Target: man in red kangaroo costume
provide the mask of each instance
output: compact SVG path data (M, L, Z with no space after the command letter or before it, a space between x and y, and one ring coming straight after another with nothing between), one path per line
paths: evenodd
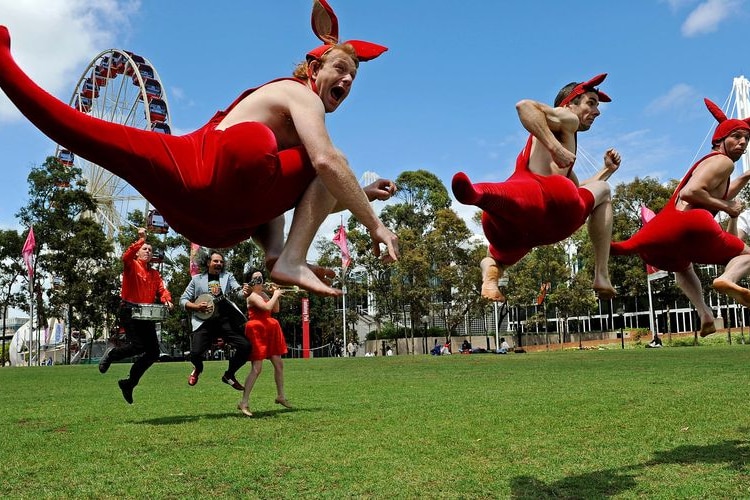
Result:
M708 99L704 100L709 110L719 123L712 137L712 151L694 164L684 177L663 209L628 240L611 244L611 255L639 254L646 263L661 269L675 272L676 282L698 311L701 321L701 337L716 332L713 313L705 302L700 281L693 267L693 263L725 265L724 273L713 281L713 286L717 291L729 295L745 307L750 307L750 291L738 285L738 281L750 273L750 248L734 235L724 231L714 218L719 211L724 211L731 217L737 217L742 210L742 203L734 198L750 179L750 171L729 182L735 164L746 150L750 136L750 120L728 119L721 109Z
M0 26L0 87L31 122L55 142L124 179L148 199L174 229L192 241L210 247L226 247L252 237L263 247L273 281L295 285L323 295L341 295L339 291L320 280L330 271L306 265L306 254L318 228L330 211L348 209L369 230L376 255L380 255L380 243L387 247L386 261L398 259L398 238L381 223L368 202L375 199L388 199L396 189L391 181L379 180L362 190L344 155L334 147L325 125L325 114L335 111L348 95L360 62L376 58L388 48L357 39L339 44L337 17L325 0L315 0L312 13L313 32L325 43L308 53L305 61L295 69L294 78L279 79L243 93L229 108L216 114L204 127L183 136L171 136L99 120L71 108L41 89L17 66L10 53L10 37L7 28ZM288 238L284 244L284 211L296 208ZM248 210L247 199L256 201L252 205L264 210ZM215 215L206 217L205 206L211 206Z
M554 107L530 100L522 100L515 106L522 124L530 134L525 147L518 157L514 173L505 182L472 184L467 175L460 171L453 177L452 190L459 202L481 208L483 230L489 242L489 256L481 260L482 281L482 297L497 301L506 300L498 288L498 281L505 269L518 261L534 247L558 242L570 236L588 219L588 228L595 254L595 273L593 287L601 299L610 298L616 293L610 282L608 271L609 248L612 228L612 216L610 190L607 180L620 166L620 155L612 148L604 154L604 166L596 175L580 184L572 169L576 158L577 132L588 130L600 113L598 107L600 102L611 102L610 97L596 87L605 80L606 74L601 74L584 83L571 83L562 88L555 99Z

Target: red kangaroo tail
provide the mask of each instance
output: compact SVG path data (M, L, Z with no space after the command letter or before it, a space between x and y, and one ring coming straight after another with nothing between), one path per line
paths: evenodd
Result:
M163 134L138 129L92 117L69 106L45 91L27 76L16 63L10 52L10 36L6 27L0 25L0 87L24 116L49 138L77 155L97 164L130 182L136 189L140 189L138 177L143 175L148 182L158 170L150 168L160 164L174 164L174 154L167 149L167 144L172 144L177 138Z

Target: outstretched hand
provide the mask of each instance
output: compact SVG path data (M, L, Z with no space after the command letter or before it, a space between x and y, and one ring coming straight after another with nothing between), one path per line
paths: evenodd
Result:
M384 263L390 263L398 260L400 256L398 245L398 237L381 223L376 229L369 231L373 242L373 252L376 257L380 257ZM381 256L380 244L383 243L387 248L387 253Z
M398 189L393 181L386 179L379 179L374 182L364 187L363 189L369 201L379 200L384 201L393 196Z

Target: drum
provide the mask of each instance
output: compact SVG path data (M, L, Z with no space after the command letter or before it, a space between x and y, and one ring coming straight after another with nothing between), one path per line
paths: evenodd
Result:
M131 318L136 320L159 321L167 319L168 315L168 309L163 304L133 304L132 309Z

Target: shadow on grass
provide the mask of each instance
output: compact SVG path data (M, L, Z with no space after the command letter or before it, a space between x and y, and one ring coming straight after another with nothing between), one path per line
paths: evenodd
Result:
M259 411L253 411L253 417L247 417L238 410L230 411L221 413L207 414L179 415L168 416L142 420L136 421L131 421L131 423L137 424L156 425L172 425L181 424L189 422L196 422L202 420L217 420L231 418L253 419L270 418L275 418L280 414L300 412L316 412L321 410L321 408L295 408L289 409L283 408Z
M740 440L731 440L712 445L682 445L668 451L655 451L653 459L643 463L620 468L608 469L568 477L548 484L532 476L518 476L510 480L511 496L515 499L545 499L607 497L620 494L637 486L636 477L641 470L664 464L725 464L729 468L739 471L747 471L748 454L750 456L750 441Z

